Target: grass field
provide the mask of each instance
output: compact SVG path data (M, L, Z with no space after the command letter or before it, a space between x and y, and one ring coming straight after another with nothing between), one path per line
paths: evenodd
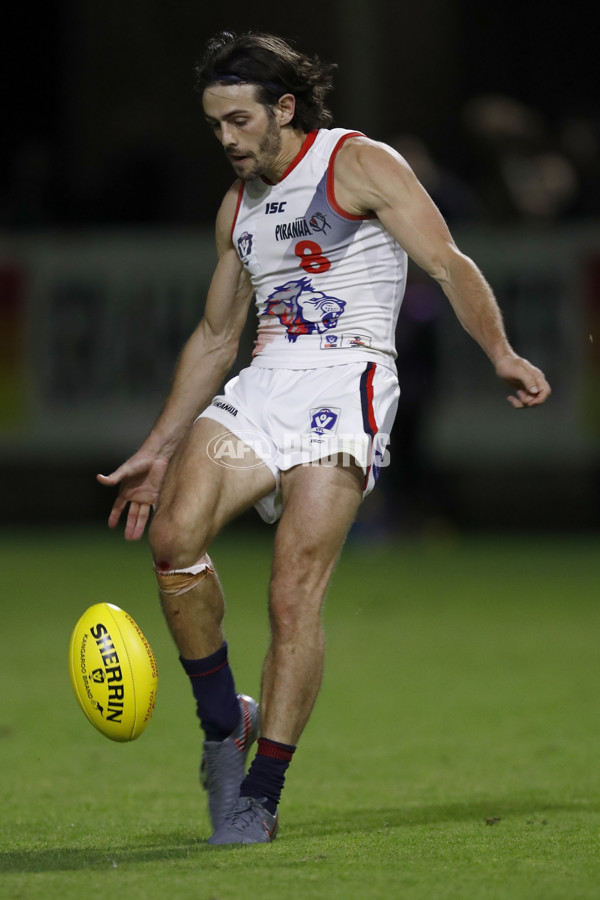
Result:
M4 576L2 627L0 890L1 898L100 898L210 900L305 898L444 898L573 900L600 897L600 603L600 556L596 537L462 537L433 541L391 541L377 546L349 541L326 602L328 656L323 693L291 767L281 810L280 836L272 846L208 848L208 817L197 783L200 739L191 696L158 609L146 546L126 545L118 534L85 530L1 534L0 559ZM107 599L131 612L153 644L159 665L159 693L155 715L145 735L130 745L113 744L91 728L76 704L67 673L67 646L73 624L87 606ZM259 668L267 640L264 599L268 575L270 531L260 528L252 534L231 531L213 550L229 600L228 636L240 691L257 692Z

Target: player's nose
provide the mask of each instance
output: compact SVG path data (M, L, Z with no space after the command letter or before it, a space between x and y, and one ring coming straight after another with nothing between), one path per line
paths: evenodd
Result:
M227 150L233 149L237 143L235 139L233 131L227 123L223 123L220 130L220 140L224 148Z

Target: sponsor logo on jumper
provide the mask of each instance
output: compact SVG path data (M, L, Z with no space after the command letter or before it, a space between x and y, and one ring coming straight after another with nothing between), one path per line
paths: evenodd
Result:
M325 233L327 229L331 229L331 225L328 222L324 214L320 212L315 212L308 222L305 217L301 216L290 222L278 224L275 228L275 239L278 241L285 241L294 239L299 237L310 236L315 232Z
M287 201L281 201L277 202L267 202L265 208L265 214L274 214L283 213L287 204Z
M228 403L216 399L212 401L211 405L215 406L229 413L234 416L237 416L238 411L235 407Z
M371 343L371 337L358 334L353 334L351 335L344 335L348 345L354 347L370 347Z
M238 252L241 260L244 261L248 259L252 254L253 242L253 235L245 231L238 239L237 243L238 245Z
M321 339L321 349L329 350L336 349L369 348L372 340L370 336L353 333L336 334L324 334Z
M275 237L277 241L285 241L304 236L311 236L312 232L308 224L304 218L298 218L294 221L280 224L275 227Z
M331 225L327 221L325 216L321 212L317 212L310 218L310 224L314 232L315 231L325 233L327 228L331 229Z
M336 327L338 320L344 311L347 302L313 289L310 278L304 277L300 279L289 281L276 288L267 298L265 315L277 316L282 325L287 329L287 341L294 343L299 335L316 333L321 334L328 330Z
M310 410L310 425L311 431L318 434L331 433L336 430L339 417L341 410L339 408L322 407Z

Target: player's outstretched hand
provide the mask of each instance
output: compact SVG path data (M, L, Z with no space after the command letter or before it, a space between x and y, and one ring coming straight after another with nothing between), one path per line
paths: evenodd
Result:
M521 409L539 406L550 396L551 389L542 371L523 358L516 355L508 355L502 357L496 364L496 374L506 382L515 393L508 396L508 400L514 408Z
M109 528L116 527L127 504L129 504L125 529L125 540L139 540L143 534L152 508L156 506L159 490L164 477L168 462L168 458L151 456L142 450L135 454L110 475L97 475L97 481L106 486L119 486L119 493L113 505L108 521Z

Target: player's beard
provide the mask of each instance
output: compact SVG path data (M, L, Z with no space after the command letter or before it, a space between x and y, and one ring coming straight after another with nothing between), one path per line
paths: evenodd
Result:
M230 159L238 177L244 181L249 181L263 174L270 168L277 158L281 150L282 144L280 129L276 119L267 108L267 124L256 154L248 154L248 161L254 159L247 170L236 164L235 159Z

